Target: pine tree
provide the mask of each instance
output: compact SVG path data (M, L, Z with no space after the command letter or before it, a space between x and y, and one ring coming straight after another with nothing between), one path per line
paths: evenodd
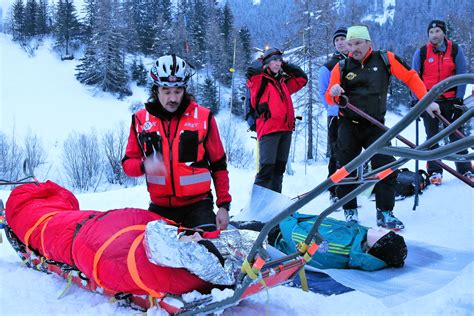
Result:
M37 35L43 36L49 33L50 31L50 26L48 25L50 18L49 20L48 6L46 1L44 0L40 0L38 5L37 16L36 25L36 29Z
M69 56L70 52L69 51L70 42L75 39L79 37L80 33L80 24L78 20L75 6L71 0L59 0L57 5L56 16L56 22L54 26L54 31L56 38L56 46L64 47L66 56Z
M147 84L147 80L148 72L143 63L143 60L140 58L134 58L132 62L131 69L131 79L136 81L138 86L144 86Z
M207 27L209 19L208 12L207 8L205 7L206 3L201 0L192 0L189 4L192 8L190 11L191 16L188 22L189 35L190 39L190 50L189 59L193 61L194 66L198 69L203 68L206 63L207 51L208 44L206 41L206 37Z
M30 38L36 35L37 33L36 27L37 25L38 3L34 0L27 0L25 7L24 23L25 31L25 35Z
M13 5L12 8L12 13L10 21L12 35L14 41L23 41L25 37L25 23L24 25L25 17L25 8L23 4L22 0L16 0Z
M234 31L233 27L234 23L234 20L229 3L227 1L223 10L223 17L221 27L223 50L224 54L221 59L220 75L220 79L224 85L230 86L232 78L232 73L228 70L233 67L234 45Z
M154 29L154 39L152 47L153 55L158 56L166 55L172 53L177 53L176 49L177 41L174 27L173 22L173 8L170 0L161 0L159 3L159 16Z
M217 94L217 87L213 79L209 76L204 80L204 83L199 85L200 95L200 99L201 105L206 107L210 109L215 115L219 112L219 106Z
M91 39L88 44L85 55L76 69L77 70L76 77L82 83L89 85L94 85L98 87L103 91L118 93L120 97L131 94L128 85L129 76L125 66L124 45L125 40L121 34L117 21L118 3L110 0L104 0L97 3L89 2L88 6L94 6L89 8L87 12L95 12L96 16L87 18L95 23L91 28L93 34Z
M237 70L239 70L243 73L252 61L252 51L251 44L252 40L250 32L248 28L245 26L239 30L239 39L237 52L236 57L236 66Z

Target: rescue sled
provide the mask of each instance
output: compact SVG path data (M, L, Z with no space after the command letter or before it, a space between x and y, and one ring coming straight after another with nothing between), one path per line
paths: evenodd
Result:
M411 123L421 115L429 104L445 91L457 85L474 82L474 74L465 74L451 77L439 83L403 117L400 121L357 157L310 191L301 196L290 205L276 215L265 224L242 266L235 283L230 288L233 294L224 299L216 300L210 295L191 301L185 301L182 295L166 293L152 293L142 294L108 291L95 282L91 275L87 276L77 268L60 262L53 262L24 244L17 236L8 224L5 228L7 238L25 263L30 267L47 273L54 272L84 288L111 296L125 305L145 310L157 304L171 314L190 315L213 312L237 305L240 301L265 289L289 282L299 273L304 287L304 266L319 248L324 251L324 242L318 231L319 226L324 218L377 182L385 178L411 159L427 160L442 159L456 161L473 160L474 154L455 154L474 145L474 136L466 136L459 140L437 149L430 149L431 146L452 133L474 116L474 108L470 108L459 118L432 138L413 148L386 146L389 142L395 138ZM271 229L277 225L284 219L336 184L360 184L357 188L321 213L304 242L298 245L298 252L279 258L273 258L263 246L265 240ZM401 157L396 161L378 169L364 173L363 166L372 156L381 153ZM357 177L348 178L349 174L357 170ZM7 205L7 215L9 210Z

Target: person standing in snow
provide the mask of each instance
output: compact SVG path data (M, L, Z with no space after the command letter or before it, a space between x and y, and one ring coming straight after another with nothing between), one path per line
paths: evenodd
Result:
M188 63L176 55L166 55L157 59L149 72L152 82L151 95L144 108L133 115L128 142L122 164L125 173L132 177L146 176L147 186L151 201L149 210L169 219L185 227L207 230L226 229L229 221L229 211L231 199L229 192L229 181L225 154L216 122L210 110L195 103L186 89L191 74ZM216 191L218 212L214 213L213 196L211 192L211 178Z
M333 68L328 89L326 93L326 100L330 106L339 101L339 96L344 94L349 98L350 102L383 124L385 120L387 94L390 75L392 74L407 85L420 100L426 93L426 89L418 74L393 53L388 51L373 51L368 28L364 26L351 26L348 30L346 39L349 50L349 57L339 63ZM339 163L342 167L358 156L363 148L367 148L382 135L384 131L348 109L340 109L337 147L338 149L337 158ZM392 214L395 203L395 189L397 173L393 172L375 185L377 225L391 229L404 229L404 224ZM347 221L358 222L357 200L354 198L343 206L345 216ZM394 157L387 155L376 154L371 158L372 169L377 169L394 161ZM354 189L355 185L338 185L337 190L338 199L342 198ZM439 112L439 104L433 103L426 110L432 117L434 112ZM356 176L355 170L350 176ZM390 67L386 66L389 61Z
M247 71L248 85L250 92L251 105L258 115L256 119L256 129L259 148L259 170L255 179L255 184L272 190L281 194L283 177L288 159L292 134L295 124L294 110L291 95L304 87L308 80L306 75L300 67L283 61L283 52L275 47L265 50L262 57L251 65Z
M456 74L462 74L467 72L466 59L462 47L448 39L446 35L446 22L439 20L434 20L429 23L427 30L429 42L415 52L413 58L412 66L419 74L428 90L439 82ZM464 84L453 88L447 91L436 100L440 107L441 113L448 121L452 122L459 118L463 113L463 98L465 93L466 85ZM432 137L439 132L439 120L424 113L422 116L426 133L428 139ZM427 161L427 169L431 183L437 185L441 185L443 169L431 161ZM470 161L455 163L457 171L474 182L474 174ZM451 142L457 140L457 136L451 133L450 138ZM468 154L467 149L458 153L461 154ZM433 148L440 147L437 143Z
M336 48L336 52L328 60L319 70L319 91L320 99L327 111L328 147L329 162L328 165L328 176L332 175L338 169L337 158L337 142L338 120L338 114L339 110L338 106L331 106L329 107L325 99L325 94L329 84L330 74L335 65L341 60L346 58L348 54L348 49L346 43L347 28L343 27L339 27L333 34L333 44ZM331 201L335 202L337 200L336 191L336 186L333 186L329 189Z

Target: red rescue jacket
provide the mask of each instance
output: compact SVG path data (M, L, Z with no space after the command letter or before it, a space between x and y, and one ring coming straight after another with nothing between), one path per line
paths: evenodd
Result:
M156 152L162 155L166 170L165 174L146 175L147 184L151 199L154 204L164 207L181 207L198 202L210 194L210 185L212 177L217 193L217 205L230 202L228 173L226 168L224 148L221 142L216 123L209 109L202 107L192 101L182 115L173 117L169 120L162 119L152 115L145 109L140 110L133 116L131 129L126 151L122 164L126 174L130 176L140 176L144 174L142 164L144 158Z
M282 131L293 131L295 118L293 105L291 95L305 86L307 82L307 78L304 73L296 75L292 74L282 76L278 80L270 73L269 69L265 69L264 71L249 78L247 83L250 90L251 102L253 108L258 109L258 104L256 104L257 95L263 80L269 80L266 88L259 100L259 104L267 103L271 117L266 120L263 114L256 118L256 124L257 138L259 139L263 136L269 134Z

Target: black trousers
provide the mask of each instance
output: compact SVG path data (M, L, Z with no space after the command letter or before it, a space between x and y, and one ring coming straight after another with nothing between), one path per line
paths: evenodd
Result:
M340 118L339 123L337 149L337 157L340 165L344 166L360 154L363 148L367 148L379 138L384 132L382 129L366 121L355 123L350 119ZM376 198L376 208L387 211L393 210L395 202L395 189L397 173L395 172L376 184L374 189ZM371 158L372 169L374 170L396 160L393 156L377 154ZM357 185L339 185L336 190L339 200L354 189ZM342 207L345 209L353 209L357 208L357 199L354 198ZM355 170L351 175L352 177L356 176Z
M173 221L187 228L200 228L207 231L212 231L216 229L216 216L213 209L214 207L212 196L208 197L191 205L176 208L162 207L150 202L149 211L150 211Z
M290 149L292 133L290 132L277 132L263 136L259 141L259 171L256 176L255 180L255 184L272 190L281 194L282 187L283 175L285 171Z
M437 101L440 106L441 114L450 122L452 122L458 118L463 115L463 110L455 106L452 100L447 100L445 101ZM431 118L425 111L422 115L423 120L426 134L428 139L432 137L440 131L440 122L438 118ZM466 162L457 162L455 163L457 171L462 174L472 170L471 163L470 161ZM430 176L433 172L439 173L443 173L443 169L431 161L427 161L427 171ZM450 141L452 142L459 139L454 133L449 136ZM469 150L465 150L458 153L459 154L467 154ZM440 146L436 144L431 148L437 148Z
M340 167L337 161L337 149L338 127L338 116L327 116L328 142L328 155L329 159L328 168L328 177L332 175ZM336 186L334 186L329 189L330 192L335 193L336 191Z

